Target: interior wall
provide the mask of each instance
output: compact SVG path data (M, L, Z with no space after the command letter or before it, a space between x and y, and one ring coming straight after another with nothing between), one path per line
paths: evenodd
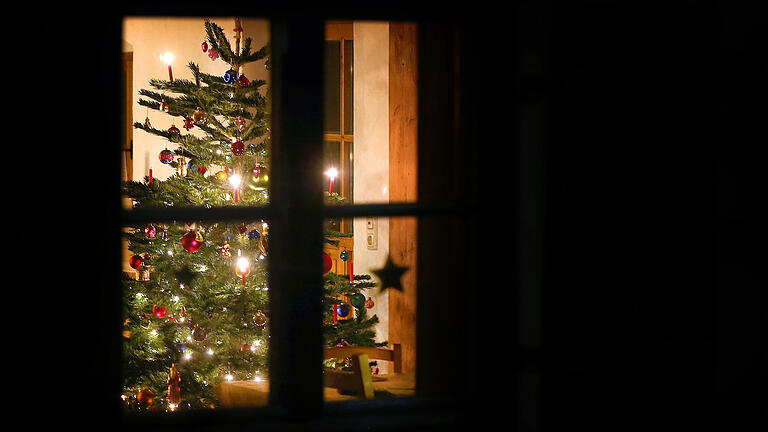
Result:
M153 127L160 129L167 129L173 124L182 129L183 119L169 116L164 113L138 105L139 89L151 89L149 82L150 78L168 79L167 66L159 57L166 52L172 53L174 57L172 69L174 79L193 79L192 74L187 65L190 61L199 65L202 72L219 75L223 75L230 67L219 58L213 62L200 47L206 36L203 18L141 17L127 17L123 23L123 51L133 51L133 87L134 91L133 114L134 121L143 122L148 116ZM142 181L152 168L155 179L165 179L174 173L174 169L161 163L158 158L159 152L165 148L174 149L173 145L163 138L140 131L134 130L133 137L133 155L134 169L133 180ZM269 41L269 21L262 19L240 19L243 30L243 37L252 37L252 50L257 50ZM243 67L243 73L250 79L269 79L269 73L264 67L262 62L255 62ZM234 17L212 17L211 20L224 29L234 47ZM202 135L196 127L189 132Z
M354 46L354 180L354 199L356 204L389 202L389 24L385 22L353 22ZM354 222L354 246L355 256L354 271L358 274L372 274L372 270L383 267L389 251L389 222L387 218L378 218L378 250L368 250L366 242L366 218L357 218ZM371 290L375 305L368 313L378 315L380 322L376 326L377 341L389 340L389 300L387 292L379 294L377 287ZM380 372L385 373L381 365Z

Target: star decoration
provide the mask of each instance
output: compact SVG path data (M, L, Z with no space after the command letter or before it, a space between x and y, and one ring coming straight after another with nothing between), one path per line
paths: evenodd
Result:
M401 281L402 276L408 269L408 267L401 267L394 264L390 255L388 255L387 260L383 268L371 271L381 280L380 291L383 291L389 288L393 288L403 292Z
M208 52L208 56L213 60L215 61L219 56L219 55L216 49L212 47L213 48L210 48Z

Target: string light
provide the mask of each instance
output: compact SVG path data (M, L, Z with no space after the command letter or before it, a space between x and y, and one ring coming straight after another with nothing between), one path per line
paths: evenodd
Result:
M185 354L184 357L186 360L190 360L192 358L192 354L188 352L188 353Z
M205 352L209 355L213 355L214 353L212 349L209 349Z
M227 374L225 377L226 380L228 381L232 381L234 377L230 374Z

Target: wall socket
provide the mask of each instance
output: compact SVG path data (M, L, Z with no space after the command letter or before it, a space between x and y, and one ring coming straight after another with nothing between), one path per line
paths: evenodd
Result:
M378 250L378 217L366 217L366 242L368 250Z

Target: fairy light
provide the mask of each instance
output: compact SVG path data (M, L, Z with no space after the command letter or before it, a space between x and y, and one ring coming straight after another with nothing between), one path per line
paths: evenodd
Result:
M150 334L153 336L157 336L158 333L156 329L154 329L150 331Z
M230 374L227 374L225 377L226 380L228 381L232 381L234 377Z
M214 354L213 350L209 348L206 352L208 355L212 355Z
M188 353L185 354L184 357L186 360L190 360L192 358L192 354L188 352Z
M168 407L170 411L175 411L175 410L178 406L177 404L169 403L169 405Z

